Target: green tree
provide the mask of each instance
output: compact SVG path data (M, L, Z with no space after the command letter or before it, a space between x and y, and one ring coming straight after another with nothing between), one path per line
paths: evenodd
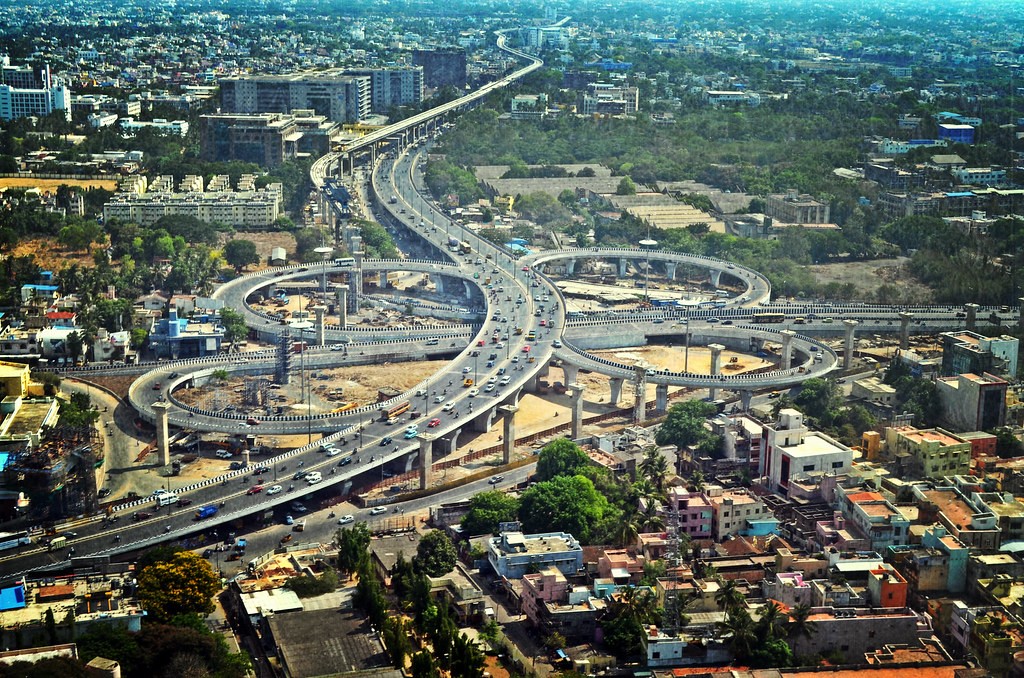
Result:
M394 667L402 670L405 666L405 657L411 653L412 647L409 637L408 623L402 617L391 617L385 619L381 634L383 643Z
M466 535L497 534L498 523L515 521L518 508L518 499L503 492L493 491L486 491L475 495L471 498L468 512L463 517L460 524Z
M605 617L601 622L604 633L604 640L606 647L619 656L633 656L640 653L643 635L647 626L660 620L662 610L658 607L656 597L651 589L636 587L625 587L610 604Z
M365 614L373 626L379 629L388 615L387 610L387 602L380 583L376 577L368 558L364 557L358 565L358 580L353 597L353 605Z
M412 656L410 671L413 678L441 678L440 670L432 654L428 650L423 650Z
M636 185L630 177L624 176L620 181L616 189L616 195L636 195Z
M457 552L449 537L442 530L433 530L422 537L418 546L414 562L417 569L431 577L440 577L450 572L455 566L457 559Z
M570 440L564 438L560 438L543 447L537 460L537 476L542 481L546 481L558 476L570 476L575 475L583 468L589 464L589 457L581 448Z
M729 638L731 649L740 661L747 660L757 640L757 636L754 623L746 609L739 607L733 607L727 611L725 622L719 622L717 626L720 632Z
M253 241L245 239L232 239L225 244L224 251L224 257L228 264L234 267L236 272L240 272L248 265L259 263L260 259L258 254L256 245Z
M808 604L798 604L791 609L789 613L789 621L787 630L790 638L805 637L809 637L818 631L810 619L812 612L812 607Z
M656 432L655 440L658 445L675 445L682 448L697 444L710 433L706 430L704 425L707 418L714 416L717 410L714 404L698 400L691 400L675 404L670 407L666 418Z
M836 418L841 401L837 384L831 380L819 378L811 378L802 383L801 390L794 399L794 403L806 414L819 422L824 426L829 426Z
M714 597L715 601L719 608L727 612L739 608L744 604L745 596L739 588L735 580L730 579L721 584Z
M597 529L609 507L606 497L597 492L592 481L584 476L558 476L548 481L538 483L526 490L521 497L519 516L526 532L564 531L573 534L583 543L590 544L592 539L599 534Z
M371 535L367 526L363 523L355 523L352 527L339 529L335 536L335 541L339 544L338 561L338 569L343 573L350 575L358 571L363 563L368 561L368 550Z
M245 322L244 316L239 312L231 308L226 307L220 310L220 321L225 330L224 339L233 344L242 340L248 336L248 328Z
M639 465L639 469L642 475L649 480L657 489L660 494L664 491L664 482L668 472L668 463L658 446L648 446L643 453L643 457Z
M220 583L209 562L193 552L183 551L173 555L169 560L156 563L142 570L138 577L138 597L149 617L157 621L169 620L177 615L195 612L207 614L215 609L211 598L220 588Z

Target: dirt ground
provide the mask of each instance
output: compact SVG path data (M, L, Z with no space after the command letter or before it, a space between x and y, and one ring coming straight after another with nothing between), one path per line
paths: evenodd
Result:
M913 278L906 269L907 257L867 261L843 262L807 266L818 282L824 284L835 282L842 284L851 283L857 287L859 300L874 301L876 290L884 284L892 285L898 289L901 303L932 303L933 294L930 289Z
M62 185L73 186L85 188L102 188L112 191L116 190L118 183L118 179L102 180L49 179L30 177L12 177L8 178L0 178L0 189L7 188L37 188L42 191L54 190Z
M250 267L246 270L257 270L267 267L267 261L274 247L283 247L290 257L294 254L296 242L293 234L286 232L270 232L262 231L252 232L238 231L232 238L248 240L254 242L261 260L259 264Z

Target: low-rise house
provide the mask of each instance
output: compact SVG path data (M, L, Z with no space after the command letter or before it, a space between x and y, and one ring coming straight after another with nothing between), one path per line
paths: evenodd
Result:
M498 536L490 538L487 544L488 560L496 573L501 577L512 579L518 579L531 570L551 565L567 576L573 576L583 570L583 551L577 539L570 534L559 532L526 535L521 532L504 532Z
M592 595L588 589L570 585L562 572L550 565L535 573L522 576L522 610L531 624L546 636L557 632L570 641L592 642L595 637L598 616L607 608L607 600Z

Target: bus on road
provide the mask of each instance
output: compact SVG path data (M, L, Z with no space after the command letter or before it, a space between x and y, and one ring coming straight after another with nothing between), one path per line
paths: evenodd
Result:
M395 419L410 409L410 403L406 401L386 408L381 408L382 420L386 421Z
M752 320L755 323L783 323L786 317L784 313L754 313Z

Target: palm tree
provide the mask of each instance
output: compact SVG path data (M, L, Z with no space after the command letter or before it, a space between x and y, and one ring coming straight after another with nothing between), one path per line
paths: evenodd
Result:
M795 638L799 636L809 637L816 633L817 629L813 622L809 620L812 610L811 606L807 604L800 604L795 606L790 610L789 617L788 631L790 638Z
M750 655L753 646L757 639L757 635L755 631L755 626L749 614L745 609L736 608L729 611L725 621L717 623L717 627L723 636L731 636L730 645L737 658L743 659Z
M634 544L639 534L641 525L638 514L634 509L622 515L621 522L617 524L614 534L615 540L618 545L624 547Z
M729 612L741 608L744 602L745 597L734 580L726 580L715 594L715 601L719 608Z
M640 516L640 527L646 532L660 531L665 529L665 522L661 515L657 514L659 505L654 502L650 502L647 506L644 512Z
M650 480L645 477L642 477L632 484L631 491L637 502L643 500L648 504L659 496L658 490Z
M641 473L657 488L659 493L663 492L664 481L668 472L668 463L658 447L653 445L645 448L643 458L639 466Z
M784 615L782 611L782 607L775 601L770 601L759 609L759 618L757 626L760 635L764 641L770 641L776 639L781 633L784 622Z

